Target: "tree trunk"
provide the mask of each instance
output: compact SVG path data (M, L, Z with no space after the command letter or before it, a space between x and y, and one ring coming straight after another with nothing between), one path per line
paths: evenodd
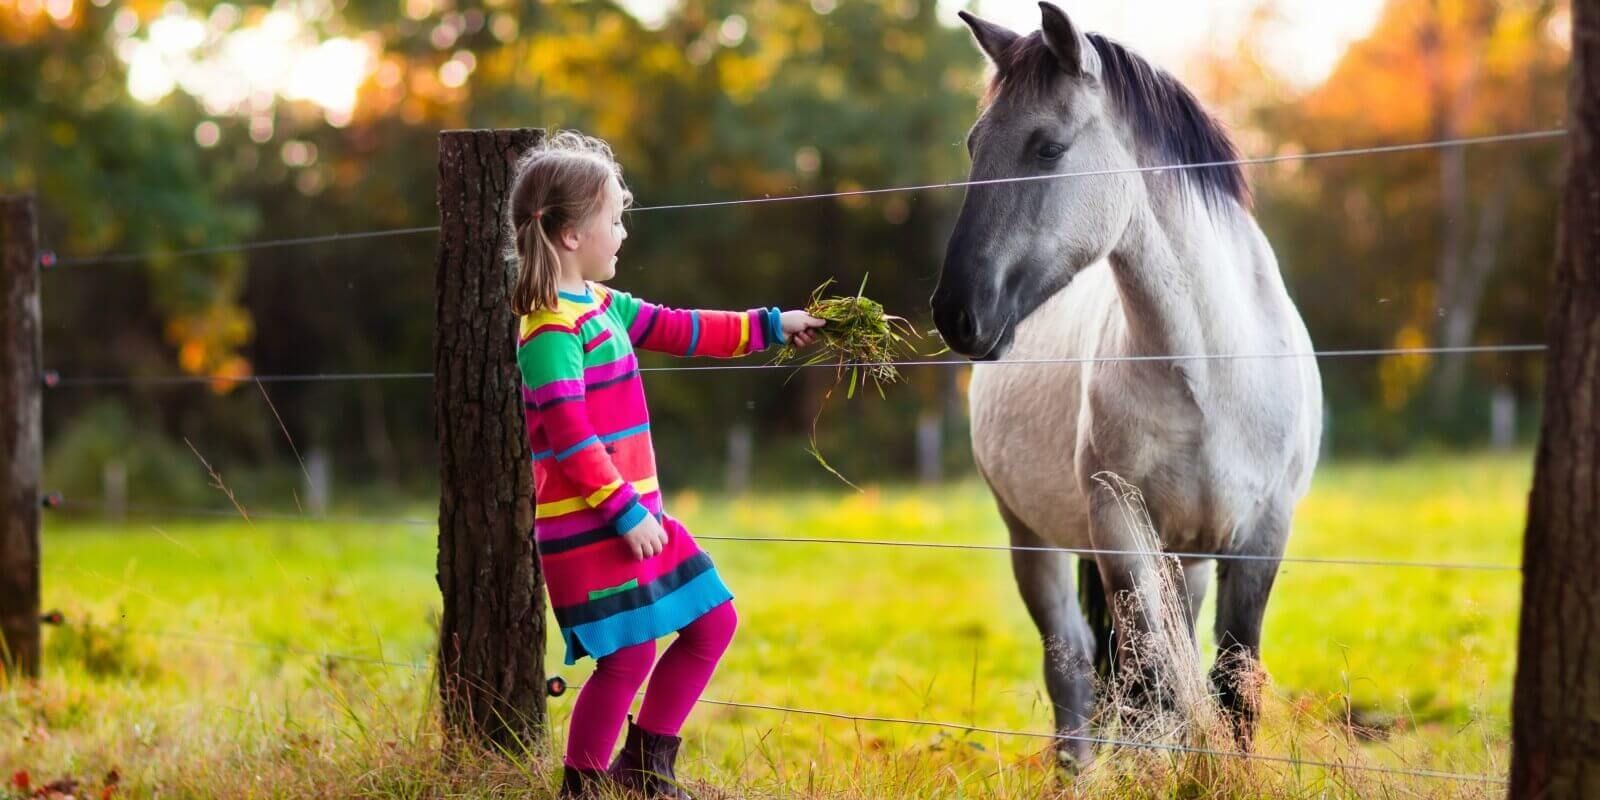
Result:
M0 678L17 674L31 678L38 675L40 648L40 608L39 479L41 463L41 329L34 201L31 196L0 197Z
M1600 798L1600 582L1600 396L1600 152L1600 1L1576 0L1573 4L1573 39L1569 91L1569 167L1561 214L1553 289L1544 415L1526 531L1518 662L1513 701L1511 798Z
M515 268L504 256L506 215L516 159L543 137L538 129L447 131L440 135L438 200L441 220L436 279L435 410L440 459L440 491L438 581L443 598L439 651L440 690L446 723L453 732L499 747L518 748L540 745L546 721L544 661L545 635L544 591L531 536L533 526L531 456L526 439L519 371L515 360L516 320L509 303Z

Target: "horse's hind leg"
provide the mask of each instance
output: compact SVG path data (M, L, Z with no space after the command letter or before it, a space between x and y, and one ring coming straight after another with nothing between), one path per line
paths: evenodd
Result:
M1214 560L1190 560L1183 565L1184 589L1187 596L1190 635L1197 639L1196 634L1199 614L1214 572Z
M1271 504L1241 540L1241 547L1229 554L1253 557L1239 560L1219 558L1216 629L1217 656L1211 672L1211 680L1223 709L1230 719L1240 746L1249 749L1259 714L1260 696L1264 679L1260 659L1260 647L1264 614L1289 534L1290 514L1286 504Z
M1093 670L1094 645L1090 629L1079 606L1073 580L1073 557L1063 552L1013 550L1011 555L1014 573L1023 600L1040 634L1044 649L1043 668L1047 689L1053 705L1058 739L1057 756L1066 767L1086 766L1092 758L1092 745L1086 738L1094 703ZM1049 547L1048 543L1037 535L997 498L997 503L1014 547Z

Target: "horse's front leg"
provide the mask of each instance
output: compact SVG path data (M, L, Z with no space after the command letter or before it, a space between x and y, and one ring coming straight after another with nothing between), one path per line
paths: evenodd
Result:
M1235 547L1228 555L1245 556L1240 559L1218 559L1217 577L1218 593L1215 632L1217 655L1210 677L1222 708L1229 718L1240 747L1249 749L1259 715L1261 692L1266 679L1260 658L1263 617L1290 531L1291 503L1276 501L1266 507L1252 524L1239 532Z
M1043 673L1055 713L1057 739L1056 756L1059 764L1073 770L1085 767L1092 761L1093 749L1089 726L1094 704L1094 673L1095 641L1074 592L1073 557L1063 552L1048 551L1048 543L996 498L1000 513L1009 530L1013 548L1012 561L1015 576L1023 601L1039 632L1043 647ZM1062 526L1074 524L1067 519Z

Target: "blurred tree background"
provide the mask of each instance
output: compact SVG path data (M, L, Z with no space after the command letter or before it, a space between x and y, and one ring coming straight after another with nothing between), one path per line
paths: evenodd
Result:
M964 134L974 117L986 67L965 31L931 0L678 0L647 16L613 2L461 2L457 0L284 0L270 5L98 0L0 0L0 191L38 193L44 243L61 257L44 282L46 363L66 376L217 375L207 384L63 387L47 395L47 473L53 489L95 497L115 464L134 503L216 501L191 445L249 502L280 508L302 499L297 458L331 465L340 498L425 497L435 477L427 380L254 384L249 375L425 371L431 359L434 234L430 232L218 253L182 252L247 241L435 225L436 132L455 127L574 127L610 140L641 206L940 182L965 176ZM1257 209L1319 349L1541 342L1562 148L1549 141L1250 167ZM1313 86L1294 85L1265 59L1285 12L1264 0L1235 40L1168 67L1182 75L1234 131L1246 155L1282 154L1559 127L1564 109L1568 11L1549 0L1388 0L1373 27ZM937 191L632 214L617 286L666 303L707 307L797 306L826 278L852 288L868 275L868 293L929 331L927 305L961 192ZM1481 355L1443 359L1409 356L1324 361L1331 454L1396 453L1419 447L1478 447L1490 442L1493 410L1531 434L1541 362L1535 355ZM805 439L832 374L810 371L652 373L647 377L665 479L676 485L739 483L746 459L757 483L839 487L807 454ZM960 368L912 368L887 397L832 398L817 433L830 462L858 481L956 477L969 470Z

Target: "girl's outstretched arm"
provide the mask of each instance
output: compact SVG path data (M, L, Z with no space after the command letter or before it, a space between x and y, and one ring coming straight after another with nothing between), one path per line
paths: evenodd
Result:
M801 312L782 312L776 308L761 308L738 312L713 310L671 308L635 298L624 292L611 290L611 309L623 323L635 348L681 356L738 357L786 343L790 333L800 333L797 344L808 344L810 329L821 325L822 321L800 313L815 324L802 324L795 315Z

